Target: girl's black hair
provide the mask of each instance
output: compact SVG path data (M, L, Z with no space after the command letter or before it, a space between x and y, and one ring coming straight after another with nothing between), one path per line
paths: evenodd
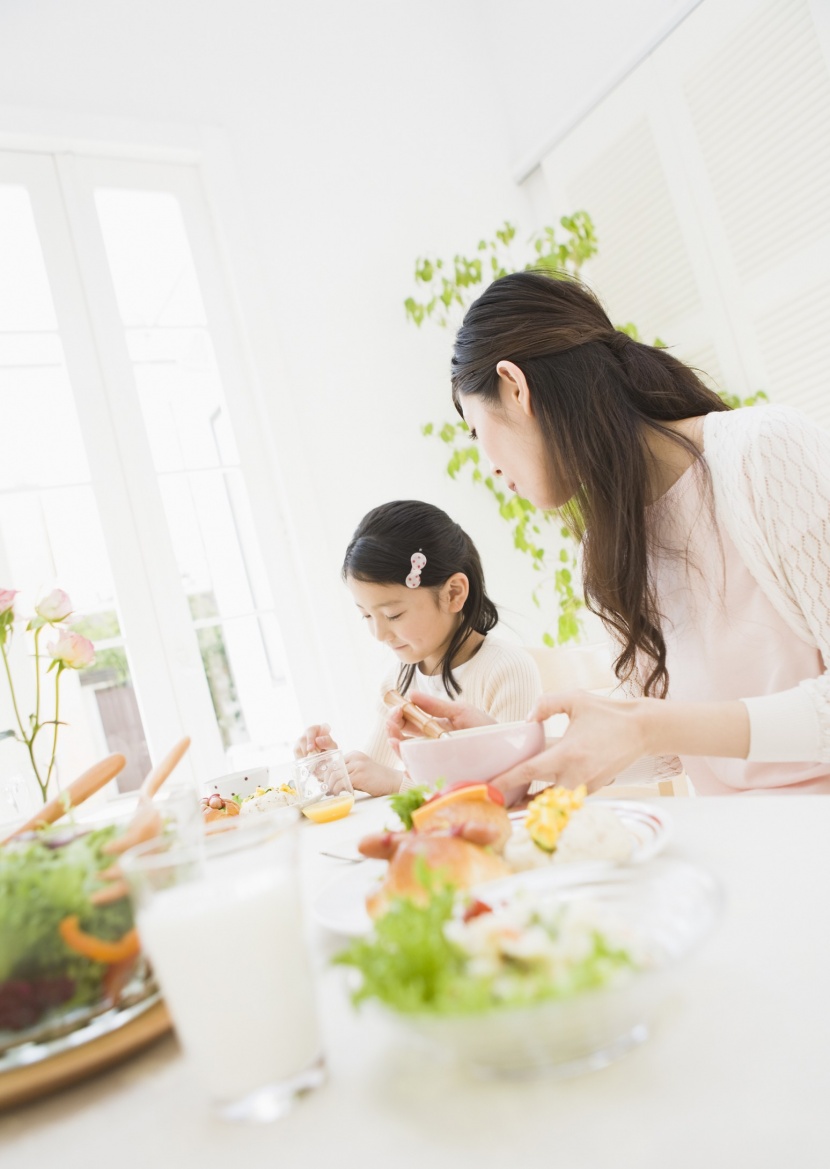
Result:
M421 586L437 590L455 573L465 573L469 582L469 593L461 614L461 623L452 638L441 664L441 676L446 693L451 699L460 694L461 689L452 672L452 661L471 633L487 634L498 622L498 610L486 593L483 569L478 552L468 534L442 510L425 502L408 500L386 503L372 510L361 520L346 550L342 568L342 577L379 584L404 584L412 570L411 557L418 552L423 553L427 561L421 572ZM413 681L416 665L410 664L401 666L397 686L402 694L406 693Z

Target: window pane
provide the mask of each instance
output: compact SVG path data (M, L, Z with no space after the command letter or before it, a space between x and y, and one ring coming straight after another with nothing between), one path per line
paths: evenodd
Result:
M139 782L148 768L148 752L121 631L109 561L91 484L85 448L65 363L43 257L27 191L21 186L0 185L0 415L3 420L4 448L0 468L0 530L11 578L1 586L21 589L15 609L24 618L30 617L38 600L56 585L68 592L76 609L68 624L93 638L98 656L95 664L84 672L65 671L60 684L60 717L65 726L59 731L57 769L61 782L68 781L111 750L125 750L129 767L119 782L123 790ZM27 653L16 660L26 673L15 679L18 695L27 699L21 714L25 722L35 706L34 638L23 631L24 619L14 635L26 639ZM52 629L41 632L41 723L54 717L55 674L45 674ZM38 737L39 758L48 760L51 744L48 726Z
M285 664L273 599L252 520L249 501L226 408L225 393L207 325L202 298L179 203L169 192L97 189L96 203L150 446L183 589L190 606L217 721L229 762L252 759L274 746L287 747L297 733L298 716Z

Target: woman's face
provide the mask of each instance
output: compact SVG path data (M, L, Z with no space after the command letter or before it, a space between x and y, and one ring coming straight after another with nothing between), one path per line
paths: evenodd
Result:
M563 485L552 481L551 459L523 377L520 383L515 375L521 372L511 363L504 362L499 365L500 405L493 407L477 396L469 395L462 398L463 413L474 440L478 441L492 468L493 475L499 477L513 491L543 510L564 506L573 493Z

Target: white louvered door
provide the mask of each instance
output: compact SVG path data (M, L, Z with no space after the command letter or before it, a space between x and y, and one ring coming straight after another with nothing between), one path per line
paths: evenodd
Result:
M764 388L773 400L794 404L830 427L830 69L828 65L826 0L708 0L623 84L545 158L542 165L556 212L584 208L594 217L601 251L587 274L617 322L634 321L648 341L658 336L722 387L744 394Z

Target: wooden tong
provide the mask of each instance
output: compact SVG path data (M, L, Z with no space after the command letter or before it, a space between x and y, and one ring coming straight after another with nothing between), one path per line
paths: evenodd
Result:
M139 790L139 801L134 813L124 832L104 846L102 851L116 857L128 849L159 834L162 828L162 816L151 800L189 748L191 740L186 736L177 743L146 777ZM109 883L90 896L90 902L95 905L106 904L126 896L129 890L118 862L98 874Z
M415 704L393 689L386 692L383 698L384 703L391 708L400 707L408 721L418 728L425 737L435 739L450 737L448 731L434 718Z
M38 812L22 825L17 828L2 843L22 834L57 821L71 808L79 805L119 774L126 764L126 759L121 753L115 753L97 763L72 782L66 789L43 806Z

